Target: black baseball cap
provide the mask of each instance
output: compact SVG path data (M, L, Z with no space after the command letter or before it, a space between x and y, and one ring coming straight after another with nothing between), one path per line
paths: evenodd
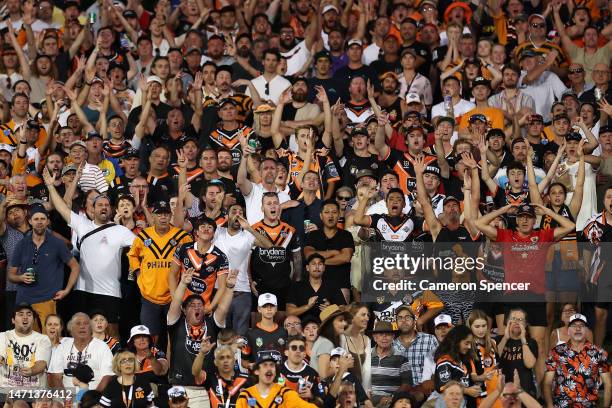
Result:
M327 58L331 63L331 55L328 51L324 50L317 52L314 56L314 62L316 63L319 59L323 58Z
M165 214L171 213L171 209L169 204L167 201L163 200L158 200L153 203L153 207L152 212L154 214L158 214L167 213Z
M480 85L484 85L488 87L489 88L491 88L491 82L485 78L480 76L474 79L472 86L473 87Z
M580 141L582 140L582 136L577 132L572 132L574 131L570 132L565 136L565 140L568 141ZM601 134L601 131L600 132Z
M516 216L526 215L535 218L536 216L534 207L528 204L524 204L520 206L519 207L516 213Z

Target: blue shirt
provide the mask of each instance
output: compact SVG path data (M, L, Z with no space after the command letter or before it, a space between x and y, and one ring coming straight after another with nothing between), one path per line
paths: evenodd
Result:
M17 285L17 304L22 302L33 304L47 301L52 299L57 291L63 289L64 275L64 267L70 260L72 256L65 243L47 230L45 234L45 239L38 249L32 239L32 231L28 232L16 246L12 257L9 262L9 267L16 267L18 276L25 273L28 268L33 268L36 273L36 282L32 284L25 284L21 283Z

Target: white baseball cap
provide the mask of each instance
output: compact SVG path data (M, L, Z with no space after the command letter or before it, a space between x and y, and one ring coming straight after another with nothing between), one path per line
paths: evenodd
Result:
M422 102L419 95L417 93L413 92L410 92L406 94L405 100L406 104L415 103L419 103L421 104Z
M147 326L143 325L137 325L139 326L134 326L130 331L130 336L128 342L129 343L135 338L133 337L144 335L142 336L147 336L151 337L150 331Z
M341 356L345 354L346 352L346 350L341 347L335 347L330 353L330 358L332 358L336 356Z
M434 320L434 327L437 327L438 325L445 324L452 326L452 320L450 316L446 314L439 314Z
M569 318L569 324L567 325L571 325L573 322L578 320L584 322L586 325L587 323L587 318L583 314L577 313L576 313Z
M323 8L321 15L323 15L329 11L334 10L337 14L338 12L338 8L336 6L329 4Z
M15 148L12 146L8 144L0 144L0 150L3 150L8 152L11 153L13 152Z
M156 82L163 85L163 82L159 76L153 75L151 75L147 77L146 83L148 84L152 82Z
M275 306L279 305L278 304L277 302L277 298L274 294L268 293L263 293L265 294L261 294L258 298L258 307L261 307L267 304L271 304Z

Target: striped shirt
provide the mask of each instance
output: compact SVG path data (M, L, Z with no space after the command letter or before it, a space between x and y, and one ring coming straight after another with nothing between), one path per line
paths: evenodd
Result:
M558 52L558 54L555 60L555 66L562 67L567 67L569 64L569 60L564 50L560 47L552 42L546 41L538 47L531 41L525 41L516 47L514 51L515 58L518 60L523 52L523 51L528 50L533 50L536 52L545 56L549 53L554 50Z
M403 385L413 385L413 380L409 362L407 358L400 354L395 353L392 346L387 352L391 353L383 357L379 357L377 347L373 347L371 361L371 374L372 398L375 405L377 404L380 397L393 395Z
M109 187L107 182L102 171L98 166L86 163L81 176L79 180L79 186L84 193L90 190L95 189L101 193L105 193Z

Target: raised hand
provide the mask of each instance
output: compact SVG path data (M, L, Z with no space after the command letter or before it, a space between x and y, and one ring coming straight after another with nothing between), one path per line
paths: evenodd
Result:
M292 101L291 88L292 87L288 87L280 96L279 101L279 106L280 104L284 105L289 103Z
M367 92L368 100L373 100L375 97L374 91L374 87L371 81L369 79L367 82L367 88L366 86Z
M196 74L192 86L193 84L193 89L196 90L201 89L203 84L203 76L201 71L198 71Z
M317 92L317 100L324 104L327 102L329 102L328 99L327 94L323 86L318 85L320 86L316 86L315 88Z
M581 139L581 141L579 143L577 150L577 154L579 158L583 158L584 156L584 146L586 142L586 139Z
M425 169L426 165L424 160L424 156L421 154L413 158L411 161L414 170L417 175L422 175Z
M377 115L377 121L379 126L383 126L383 127L387 124L389 120L388 118L388 114L384 112L381 112L381 113Z
M463 162L467 168L472 169L478 168L477 167L477 163L472 154L473 153L467 152L463 152L461 155Z
M194 272L195 272L194 268L188 268L188 269L184 271L181 277L181 282L186 286L190 285L192 281Z
M187 168L188 161L184 152L183 149L178 149L176 150L177 158L177 163L180 169L185 169Z

